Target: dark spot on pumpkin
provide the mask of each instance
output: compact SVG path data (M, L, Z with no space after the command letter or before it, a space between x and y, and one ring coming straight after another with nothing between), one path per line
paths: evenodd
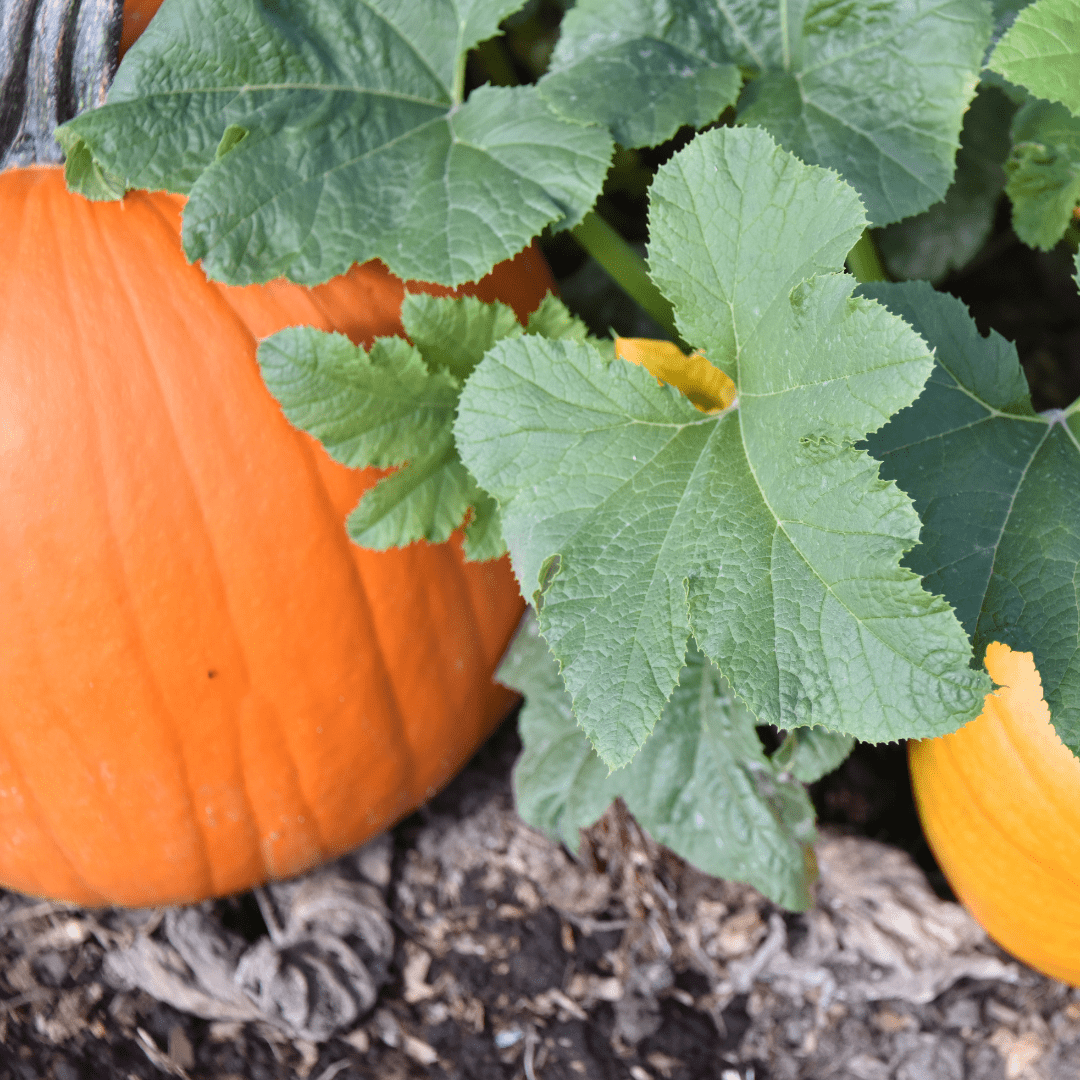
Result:
M209 669L207 674L209 679L213 679L217 677L218 673L217 669Z

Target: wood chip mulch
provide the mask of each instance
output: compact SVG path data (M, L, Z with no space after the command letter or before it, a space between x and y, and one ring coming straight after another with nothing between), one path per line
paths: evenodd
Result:
M294 882L187 909L91 911L0 893L0 1080L350 1080L577 1080L1076 1080L1080 1075L1080 992L1038 975L999 952L960 907L936 896L906 854L868 839L826 834L817 849L821 873L814 910L800 916L782 912L751 888L706 877L650 840L618 803L585 835L578 859L519 822L513 812L507 776L512 754L497 743L425 811L353 855Z

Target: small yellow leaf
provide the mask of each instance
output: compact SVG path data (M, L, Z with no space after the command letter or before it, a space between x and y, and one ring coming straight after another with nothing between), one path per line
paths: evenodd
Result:
M696 352L688 356L674 343L662 340L615 337L615 353L617 357L644 367L659 380L676 387L699 409L708 413L719 412L729 407L737 397L737 389L733 381L723 372L711 364L702 353Z

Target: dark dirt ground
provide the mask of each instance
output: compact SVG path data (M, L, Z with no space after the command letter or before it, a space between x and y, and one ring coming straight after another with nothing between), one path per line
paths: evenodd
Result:
M782 912L750 888L705 877L650 841L618 805L587 833L580 862L516 820L507 777L519 744L511 719L446 791L388 836L302 881L183 911L84 911L7 894L0 896L0 1076L4 1080L154 1080L169 1076L198 1080L420 1080L827 1080L1071 1080L1080 1074L1080 992L1043 978L999 952L957 905L937 897L906 853L864 835L883 831L893 843L914 839L900 748L866 748L814 792L826 821L816 908L802 916Z

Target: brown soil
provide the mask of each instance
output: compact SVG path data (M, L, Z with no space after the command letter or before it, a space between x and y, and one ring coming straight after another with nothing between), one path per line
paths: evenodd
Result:
M1080 993L1025 969L997 950L958 906L936 896L906 853L866 838L829 833L818 847L821 874L815 909L801 916L782 912L750 888L706 877L654 844L617 805L586 835L579 860L520 823L512 811L508 777L517 742L511 723L433 805L357 854L294 883L187 910L89 911L0 894L0 1078L14 1080L189 1077L193 1080L329 1080L333 1078L517 1080L1073 1080L1080 1070Z

